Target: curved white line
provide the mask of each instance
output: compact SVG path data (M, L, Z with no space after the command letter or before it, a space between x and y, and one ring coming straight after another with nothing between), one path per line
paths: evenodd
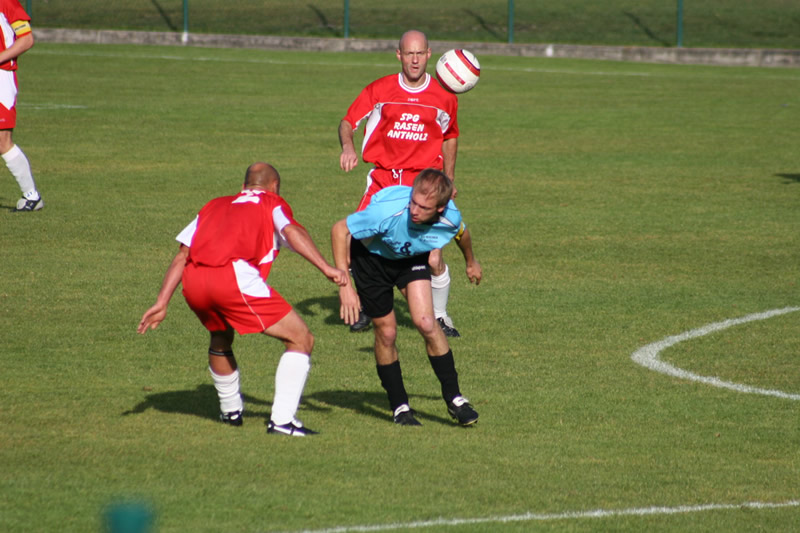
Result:
M441 519L385 524L342 526L323 529L309 530L302 530L306 533L359 533L414 529L494 523L505 523L535 521L550 521L574 519L607 518L625 516L669 515L722 510L753 509L776 509L800 506L800 500L791 500L784 502L747 502L736 504L712 504L688 505L673 507L650 507L613 510L598 509L594 510L557 513L527 513L514 515L477 518L467 518Z
M800 394L793 394L775 390L763 389L722 380L715 377L701 376L673 366L660 360L659 353L665 349L683 341L699 337L737 325L755 321L764 320L776 316L798 311L800 307L788 307L749 315L740 318L727 320L711 324L673 336L661 340L643 347L634 352L631 357L635 362L645 367L658 372L680 378L696 381L717 387L730 389L738 392L759 394L793 400L800 400Z

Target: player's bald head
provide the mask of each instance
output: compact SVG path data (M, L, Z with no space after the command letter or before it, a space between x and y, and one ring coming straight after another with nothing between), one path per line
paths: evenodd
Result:
M418 46L422 50L427 50L429 46L427 36L422 32L418 30L409 30L402 35L397 48L401 51L411 49Z
M249 189L261 189L278 194L280 183L280 176L277 170L270 164L262 162L256 162L249 166L245 175L244 188Z

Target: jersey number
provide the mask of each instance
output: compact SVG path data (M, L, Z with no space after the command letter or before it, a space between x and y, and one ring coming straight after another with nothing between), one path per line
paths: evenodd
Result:
M257 194L251 191L245 191L231 203L235 204L246 203L252 203L256 204L260 203L260 195Z

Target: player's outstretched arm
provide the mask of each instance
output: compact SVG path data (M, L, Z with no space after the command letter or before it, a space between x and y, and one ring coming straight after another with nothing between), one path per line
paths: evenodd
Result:
M480 284L482 277L482 268L475 258L472 247L471 234L468 229L465 228L460 238L456 239L456 243L465 258L466 266L466 273L470 282L475 283L476 285Z
M358 156L355 149L354 140L354 130L350 123L346 120L341 120L338 131L340 143L342 150L340 157L340 168L347 172L355 168L358 163Z
M166 272L155 304L148 309L143 315L137 328L138 333L143 334L149 329L155 329L166 317L168 305L175 290L181 281L183 271L185 267L189 252L189 248L181 243L178 253L176 254Z
M338 268L348 272L349 265L348 256L348 244L351 237L346 223L346 219L342 219L332 226L331 237L332 249L335 263ZM348 284L345 286L341 286L339 290L340 302L340 317L347 324L352 325L358 320L360 311L360 302L357 294L352 284Z
M289 244L291 248L320 270L329 280L340 286L347 284L350 281L347 272L334 267L329 264L318 249L307 231L303 227L291 224L283 228L283 236Z

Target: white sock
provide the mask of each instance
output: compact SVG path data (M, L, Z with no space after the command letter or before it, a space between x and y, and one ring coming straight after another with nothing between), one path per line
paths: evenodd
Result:
M39 194L36 188L29 161L22 150L15 144L9 151L2 155L6 165L16 180L24 197L29 200L35 200L39 199Z
M216 374L209 368L220 402L220 409L222 413L227 413L243 410L243 403L240 391L240 378L238 370L229 375L224 376Z
M281 357L275 375L275 391L271 416L271 421L277 425L283 425L293 421L297 412L300 401L310 368L310 356L299 352L286 351Z
M438 319L447 316L447 305L449 297L450 281L449 268L445 263L445 271L440 275L431 277L432 296L433 302L434 317Z

